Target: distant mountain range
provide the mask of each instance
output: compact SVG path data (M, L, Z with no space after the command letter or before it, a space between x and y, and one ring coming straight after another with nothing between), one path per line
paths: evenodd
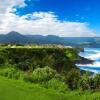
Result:
M92 47L90 46L96 47L100 47L100 37L61 37L53 35L41 36L43 35L23 35L17 32L13 31L5 35L0 35L0 41L1 45L3 43L7 43L22 44L59 44L64 45L79 46L83 46Z

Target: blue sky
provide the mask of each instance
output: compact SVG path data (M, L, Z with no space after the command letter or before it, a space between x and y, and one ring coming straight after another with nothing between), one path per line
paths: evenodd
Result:
M49 35L68 36L75 36L80 37L85 36L83 37L90 36L95 36L99 35L100 31L100 0L5 0L1 0L0 5L0 19L2 20L0 23L0 34L3 34L9 32L13 30L17 31L23 34L28 34Z
M74 21L78 22L76 21L81 22L86 22L90 24L90 27L94 29L98 32L100 32L100 0L32 0L28 1L26 0L26 3L29 5L23 9L24 8L19 9L18 11L20 15L26 14L28 13L32 13L38 11L46 12L50 11L55 13L58 17L61 20Z

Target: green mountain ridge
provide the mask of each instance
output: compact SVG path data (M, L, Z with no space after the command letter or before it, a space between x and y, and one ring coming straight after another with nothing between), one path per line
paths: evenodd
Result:
M13 31L5 35L0 35L0 42L1 44L6 43L21 44L57 44L66 45L77 46L81 46L94 47L92 46L96 47L100 47L99 45L100 43L100 37L61 37L53 35L41 36L43 35L23 35L17 32Z

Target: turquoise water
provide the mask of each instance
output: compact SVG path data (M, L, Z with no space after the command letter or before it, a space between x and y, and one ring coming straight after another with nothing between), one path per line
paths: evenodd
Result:
M100 73L100 48L84 48L84 52L80 52L79 55L82 57L87 58L93 60L94 60L93 64L76 64L77 66L78 67L82 70L84 70L96 73Z

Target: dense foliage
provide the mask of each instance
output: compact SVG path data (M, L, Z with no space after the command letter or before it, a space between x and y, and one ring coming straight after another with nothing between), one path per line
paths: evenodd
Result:
M77 54L78 51L76 49L72 48L1 48L0 51L0 75L12 79L20 80L33 84L38 84L48 89L53 89L63 93L65 93L68 91L74 90L89 91L100 91L100 74L93 76L88 75L87 73L83 75L81 74L79 69L77 68L73 62L75 60L80 58Z
M50 88L50 87L57 90L65 92L64 91L67 89L63 87L67 87L65 77L69 71L73 68L75 68L75 66L71 61L71 60L68 56L67 57L66 50L69 51L72 49L58 48L57 47L51 48L12 48L6 47L8 48L1 48L0 51L0 67L1 67L0 71L0 75L10 78L15 79L21 79L25 81L26 82L41 84L42 86L46 88ZM58 84L53 84L56 83Z
M1 49L0 52L0 60L1 64L10 63L8 64L14 65L18 68L24 71L27 70L34 70L36 68L42 68L46 66L50 67L50 68L54 69L58 72L61 73L65 73L70 70L70 69L75 67L75 65L71 63L71 60L66 56L65 49L55 48L34 48L36 49L32 48L3 48L5 49Z

